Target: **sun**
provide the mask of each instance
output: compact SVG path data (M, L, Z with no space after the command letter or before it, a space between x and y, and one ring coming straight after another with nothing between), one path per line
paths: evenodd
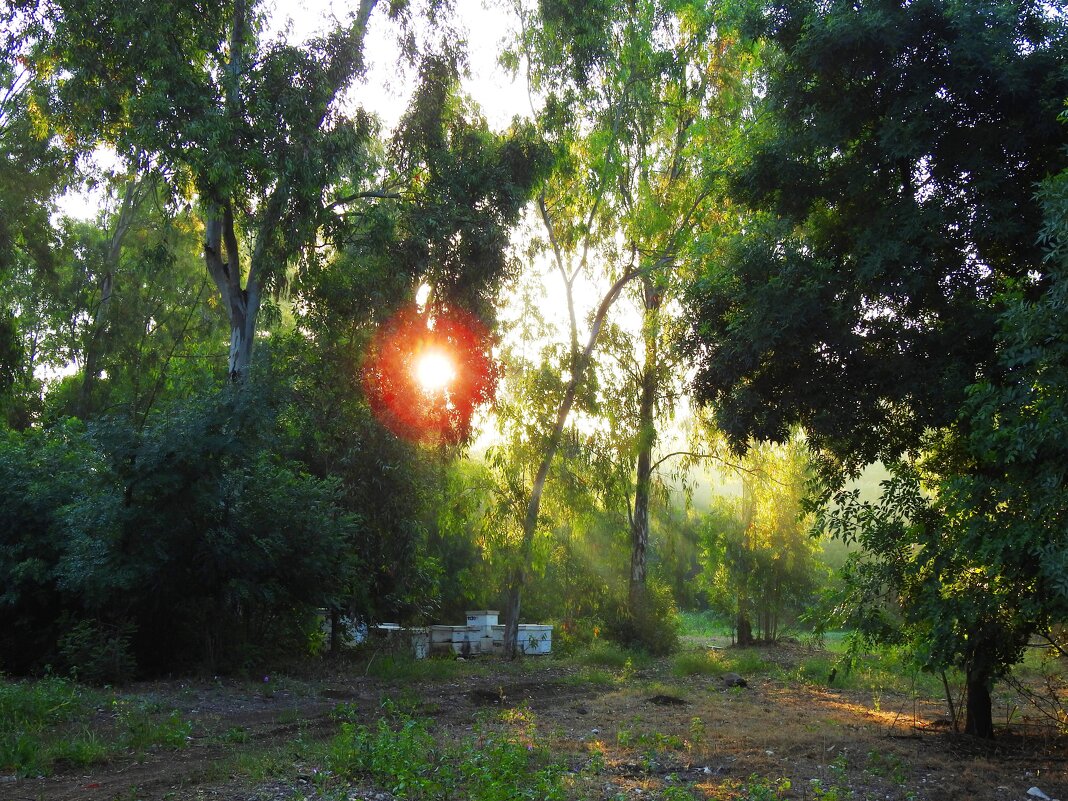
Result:
M426 393L433 393L441 391L448 387L456 377L456 371L454 363L448 354L437 348L427 350L418 357L414 366L414 375L417 382Z

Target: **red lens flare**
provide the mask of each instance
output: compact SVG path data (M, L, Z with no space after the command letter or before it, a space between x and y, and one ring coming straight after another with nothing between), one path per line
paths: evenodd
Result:
M491 355L492 340L484 326L470 314L452 310L431 315L409 307L397 313L380 328L373 341L363 368L363 380L366 396L377 418L397 435L413 441L457 444L467 440L471 432L471 419L476 408L493 400L501 371Z

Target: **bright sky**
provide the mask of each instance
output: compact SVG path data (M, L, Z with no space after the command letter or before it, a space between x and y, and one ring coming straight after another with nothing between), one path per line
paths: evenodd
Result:
M464 81L464 90L477 102L490 125L496 130L504 130L515 116L530 116L530 106L524 80L515 81L497 65L497 57L513 23L512 15L500 0L455 0L458 25L468 40L470 75ZM372 16L365 42L365 52L368 68L365 79L353 87L349 96L350 102L378 115L386 132L393 128L406 108L413 88L413 76L398 68L401 61L394 28L384 13L386 2L382 0ZM287 31L290 42L303 42L331 28L335 19L344 19L355 6L354 0L264 0L271 35ZM104 199L101 192L83 191L66 194L58 203L60 214L83 219L96 216ZM96 165L104 170L116 167L114 156L103 148L95 156Z
M455 0L458 23L468 42L471 75L464 83L465 89L480 105L490 125L497 130L505 129L515 115L530 116L530 108L524 83L515 81L497 65L497 56L514 22L513 16L498 0ZM365 55L368 65L366 80L352 92L357 102L379 115L387 130L393 127L405 109L412 87L410 77L397 70L400 59L394 29L384 13L385 1L372 15L365 43ZM334 0L268 0L274 30L283 30L288 23L290 41L304 41L331 27L334 19L343 19L355 5L355 1L341 2Z

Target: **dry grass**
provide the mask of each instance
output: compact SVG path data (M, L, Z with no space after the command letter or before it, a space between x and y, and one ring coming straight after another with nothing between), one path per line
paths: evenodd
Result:
M313 742L328 743L341 725L329 711L340 700L347 720L373 724L388 697L425 720L443 744L500 732L548 757L561 769L568 799L838 799L1023 799L1034 785L1052 797L1068 798L1068 742L1055 722L1032 711L1009 688L1000 689L995 714L1001 725L994 743L977 742L954 734L938 722L947 715L942 700L930 692L932 683L912 677L893 658L866 662L841 686L828 686L825 671L837 656L793 644L773 648L709 650L706 646L672 659L589 665L580 660L528 659L518 666L490 662L392 679L375 678L356 666L302 682L268 697L248 687L173 688L168 700L196 723L196 738L178 761L165 755L146 764L103 766L89 779L81 772L0 786L13 797L50 800L84 798L84 787L98 783L111 796L125 797L132 773L137 773L137 799L201 797L237 801L266 796L262 787L283 788L270 798L333 799L326 790L300 785L297 776L318 770ZM746 688L727 689L721 677L727 670L741 673L749 680ZM1046 674L1037 666L1026 681L1039 688ZM302 753L300 765L264 755ZM232 766L226 776L207 768L222 759ZM336 798L362 798L348 789ZM153 685L154 694L167 694L166 686ZM242 738L223 736L240 727Z

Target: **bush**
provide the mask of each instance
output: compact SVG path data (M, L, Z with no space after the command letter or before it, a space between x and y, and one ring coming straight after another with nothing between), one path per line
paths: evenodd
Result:
M677 649L680 625L679 616L670 587L662 583L650 581L642 599L633 610L621 604L612 609L606 617L605 626L606 636L626 647L643 649L652 655L666 655Z
M81 621L71 625L58 641L58 648L64 666L69 674L89 684L121 684L133 679L136 669L136 661L131 651L130 642L134 629L132 625L127 623L112 626L92 621Z

